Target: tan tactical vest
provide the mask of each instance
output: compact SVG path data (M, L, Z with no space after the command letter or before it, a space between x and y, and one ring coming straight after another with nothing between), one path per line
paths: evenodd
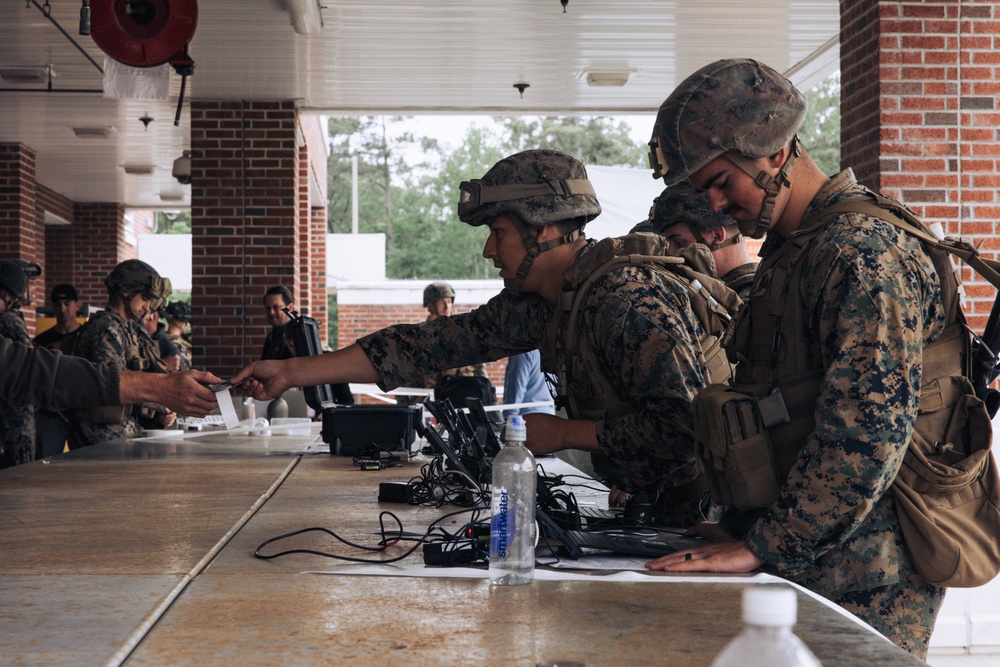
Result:
M636 410L636 404L632 397L622 397L614 389L598 362L595 343L590 340L590 332L582 331L579 310L594 283L606 273L624 266L641 266L654 271L671 274L687 287L692 309L706 335L700 342L712 381L726 382L731 374L731 368L720 341L727 325L742 303L737 295L720 281L706 274L695 271L684 258L666 256L667 241L657 234L637 233L621 237L604 239L589 249L564 275L565 282L556 312L550 322L542 351L544 356L560 360L558 394L567 400L567 411L572 418L599 420L623 415ZM696 289L694 280L701 284L701 289Z
M809 326L798 299L790 295L790 289L804 281L798 261L804 248L810 244L822 227L819 222L839 212L861 212L878 217L910 233L921 231L930 234L916 218L902 219L876 206L871 196L860 196L817 212L773 255L761 263L752 292L763 295L749 301L733 326L733 339L724 341L732 359L738 362L733 390L760 399L779 389L789 421L769 426L767 430L771 440L778 485L786 478L799 452L815 425L814 411L824 373L817 342L807 335ZM920 410L928 408L928 402L941 401L940 382L946 377L967 374L970 340L958 301L958 281L947 253L924 244L941 280L941 292L947 325L940 337L923 350Z
M126 351L126 370L157 373L165 373L157 360L158 356L152 340L147 335L148 343L144 344L140 340L140 336L131 323L125 322L125 339L122 343ZM93 407L89 409L89 418L96 423L120 423L126 419L133 410L142 418L154 418L156 414L165 412L165 408L158 404L148 403L116 406ZM64 338L62 348L63 353L77 356L77 342L82 333L95 322L106 317L118 317L110 311L100 311L81 327Z

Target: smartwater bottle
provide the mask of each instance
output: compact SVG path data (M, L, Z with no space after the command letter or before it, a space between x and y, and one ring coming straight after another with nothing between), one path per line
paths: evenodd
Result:
M745 626L743 632L730 642L712 663L712 667L820 667L820 663L807 647L792 631L797 615L797 601L795 591L790 587L778 585L762 585L745 588L742 601L742 618Z
M536 533L535 515L536 501L536 466L533 454L525 447L526 429L523 417L512 416L507 420L505 444L492 462L490 553L489 564L489 579L492 584L503 585L515 585L528 584L533 580Z

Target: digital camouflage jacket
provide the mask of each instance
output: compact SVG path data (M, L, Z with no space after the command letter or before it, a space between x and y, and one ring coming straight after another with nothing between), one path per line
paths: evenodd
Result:
M694 391L706 383L705 363L700 349L701 327L691 311L687 288L672 275L642 266L624 266L598 277L581 308L583 341L589 340L598 354L600 367L622 400L635 400L636 410L598 421L597 433L600 452L612 462L614 482L624 489L641 488L653 484L676 487L697 477L701 469L696 456L690 412ZM385 390L418 381L427 371L458 367L498 359L537 348L541 351L541 369L557 375L563 365L546 343L546 330L557 309L536 295L514 295L505 290L476 310L428 323L395 325L360 339L359 344L378 371ZM591 240L576 261L595 245Z
M807 332L781 330L781 341L803 341L822 372L815 412L815 428L807 437L781 490L781 499L766 509L743 516L746 544L768 569L832 599L849 592L896 584L909 568L890 487L902 460L916 420L923 348L941 334L946 323L939 278L928 252L917 238L878 218L854 212L835 214L823 220L814 240L803 249L785 284L785 308L802 310L804 318L793 317L785 310L784 325L803 320ZM739 325L749 327L753 317L774 319L778 300L768 298L773 276L766 252ZM812 201L802 219L864 190L849 170L835 177ZM782 377L785 358L795 356L781 342L772 370L737 366L736 384L759 381L770 373ZM723 520L730 528L740 523L732 513ZM737 350L746 337L737 332ZM767 244L777 253L777 238Z

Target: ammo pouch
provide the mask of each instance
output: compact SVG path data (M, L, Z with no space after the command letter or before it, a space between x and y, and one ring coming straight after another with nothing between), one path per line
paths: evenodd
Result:
M106 424L119 423L123 422L129 413L132 407L131 405L123 405L121 406L91 407L88 411L89 420L96 424Z
M766 422L757 398L740 392L727 385L711 384L698 392L692 402L696 440L709 482L713 500L717 503L742 509L768 506L778 498L781 485Z
M1000 481L995 460L991 451L992 435L991 423L984 404L975 394L971 383L962 376L950 376L931 382L921 388L920 405L915 430L896 478L891 486L906 547L917 572L931 584L949 587L975 587L990 582L1000 571Z

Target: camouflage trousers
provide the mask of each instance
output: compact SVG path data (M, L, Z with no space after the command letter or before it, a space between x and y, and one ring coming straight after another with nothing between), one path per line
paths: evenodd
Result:
M910 568L900 569L900 581L892 585L850 592L832 600L873 627L894 643L922 660L926 659L929 640L944 599L946 589L927 583Z
M35 427L34 408L30 406L14 407L4 403L0 407L0 468L5 468L30 462L34 460L35 440Z

